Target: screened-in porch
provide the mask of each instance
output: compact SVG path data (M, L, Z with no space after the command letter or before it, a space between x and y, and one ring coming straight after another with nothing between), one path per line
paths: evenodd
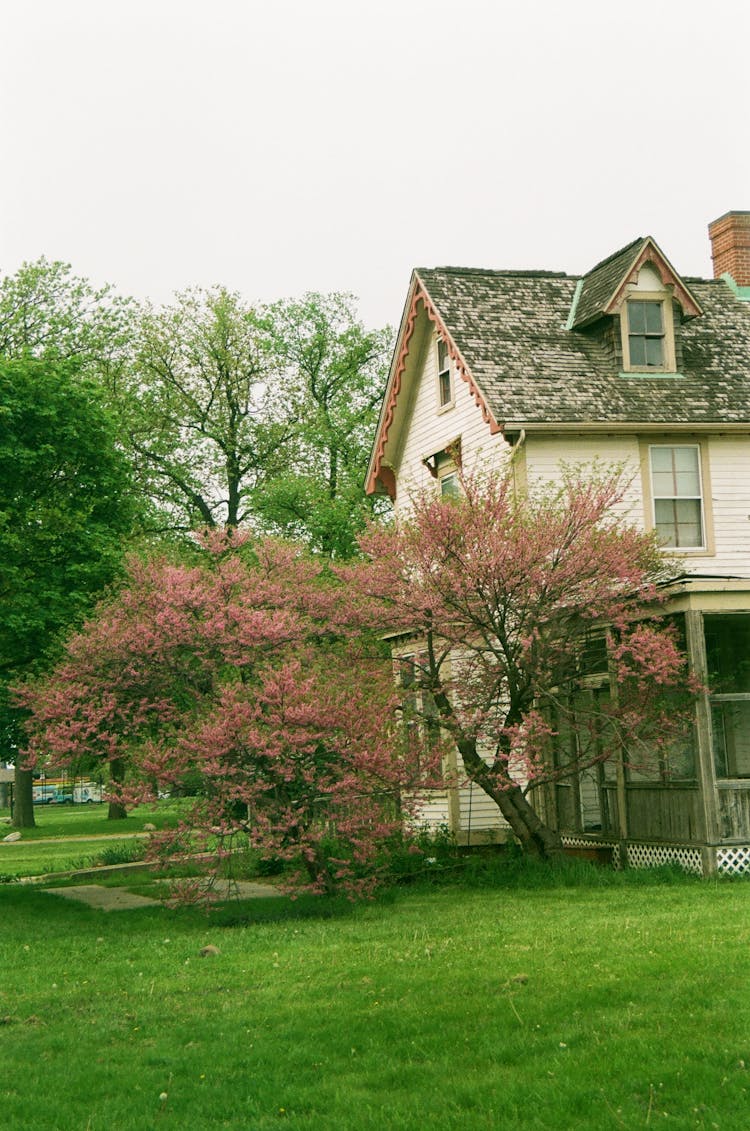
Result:
M750 594L747 584L731 578L683 582L670 602L669 614L682 638L693 670L703 688L696 701L694 724L681 742L649 763L635 764L626 757L598 762L577 775L546 786L537 802L570 847L602 844L623 862L646 864L674 860L695 871L750 872Z

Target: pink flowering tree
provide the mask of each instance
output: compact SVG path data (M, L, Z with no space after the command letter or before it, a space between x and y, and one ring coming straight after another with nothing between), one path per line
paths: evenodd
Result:
M669 746L684 740L690 717L690 682L674 632L657 618L663 581L669 568L654 539L616 516L626 488L618 474L584 478L570 473L558 488L530 496L517 494L511 474L482 479L462 476L462 497L448 501L429 493L415 499L407 518L389 529L373 529L363 545L375 566L358 576L363 591L389 608L383 623L415 644L421 658L413 673L422 694L415 698L459 749L466 775L495 802L526 852L547 857L561 851L559 835L543 821L529 794L544 784L569 779L596 762L622 755L631 765L644 765Z
M409 797L432 775L434 759L418 758L400 739L391 664L369 626L373 607L294 546L268 541L256 543L237 533L213 532L189 564L160 556L131 562L128 585L98 608L97 614L69 644L64 659L50 678L19 693L31 712L31 756L70 765L93 757L110 768L114 803L125 806L153 797L158 790L178 790L189 781L198 794L187 824L226 848L239 832L262 852L297 867L297 881L316 891L340 889L358 895L372 888L389 841L400 827Z

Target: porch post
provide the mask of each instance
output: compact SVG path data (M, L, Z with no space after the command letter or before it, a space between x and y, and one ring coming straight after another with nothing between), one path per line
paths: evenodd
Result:
M626 841L628 837L628 823L625 768L623 745L619 741L615 757L616 804L617 812L618 836L621 842ZM613 704L617 704L619 697L619 692L615 668L612 658L613 644L611 631L607 630L606 637L607 645L610 694ZM621 861L625 862L627 858L626 846L621 843L620 848Z
M708 673L704 632L703 613L697 610L688 610L685 614L687 648L690 667L705 689L699 695L696 706L697 760L696 770L700 792L704 827L704 837L709 845L715 845L720 839L717 784L713 754L712 731L708 689Z

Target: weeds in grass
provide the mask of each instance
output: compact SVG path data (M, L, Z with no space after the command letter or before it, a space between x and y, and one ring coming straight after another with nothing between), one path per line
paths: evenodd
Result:
M143 841L133 840L129 841L121 841L107 846L95 857L94 863L104 865L113 865L124 864L141 860L144 858L146 847Z

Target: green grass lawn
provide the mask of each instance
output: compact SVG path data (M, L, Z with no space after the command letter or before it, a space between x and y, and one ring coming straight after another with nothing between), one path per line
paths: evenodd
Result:
M138 807L123 820L111 821L107 819L108 808L106 804L37 807L35 811L36 828L22 830L21 841L6 843L1 839L13 830L5 824L0 825L0 879L31 876L88 867L101 861L116 862L118 858L124 860L138 851L135 842L126 840L143 831L144 825L150 823L160 829L175 826L184 807L178 801Z
M11 884L0 888L0 1125L32 1131L144 1131L148 1129L346 1131L516 1128L587 1131L658 1127L747 1131L750 1123L750 887L746 882L673 881L652 877L598 878L529 887L407 889L355 908L313 900L265 900L214 911L152 909L105 913ZM221 953L201 958L206 943Z
M185 807L185 802L176 800L160 802L155 805L143 805L130 812L124 820L108 821L108 807L107 803L66 806L34 806L36 827L22 830L23 841L28 841L69 836L125 835L143 830L144 823L152 823L158 828L171 827L176 824ZM9 816L7 809L0 811L0 816ZM0 829L13 830L3 824Z

